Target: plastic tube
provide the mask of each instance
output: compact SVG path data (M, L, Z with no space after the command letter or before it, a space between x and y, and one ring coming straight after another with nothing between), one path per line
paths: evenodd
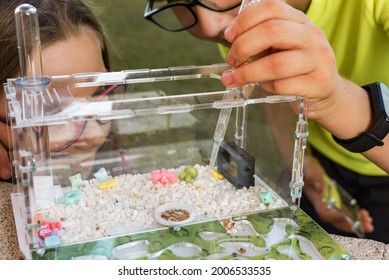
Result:
M20 65L20 74L21 78L18 82L24 86L32 85L30 86L41 85L48 82L43 77L40 37L38 15L36 8L28 4L22 4L15 9L15 18L18 46Z

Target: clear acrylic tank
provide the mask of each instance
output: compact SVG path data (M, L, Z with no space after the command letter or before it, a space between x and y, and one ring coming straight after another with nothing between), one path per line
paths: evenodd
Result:
M27 259L350 259L350 255L298 207L303 185L302 165L305 146L308 135L304 100L293 96L277 96L266 93L257 85L248 85L238 88L224 88L219 76L229 67L223 63L215 65L172 67L164 69L142 69L103 73L89 73L60 76L43 77L39 69L32 71L28 65L23 66L23 77L8 80L4 86L9 110L9 120L14 148L12 155L16 185L12 198L20 248ZM21 57L40 52L39 40L35 37ZM33 33L39 34L39 27L30 24ZM22 22L35 22L30 19L21 14ZM40 55L33 55L37 60L39 66ZM20 59L23 64L32 59Z

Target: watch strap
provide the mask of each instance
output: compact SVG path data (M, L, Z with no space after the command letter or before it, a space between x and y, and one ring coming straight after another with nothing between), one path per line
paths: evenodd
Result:
M384 144L383 140L378 137L371 132L362 132L361 134L356 137L349 139L340 139L332 135L334 141L346 149L352 152L359 153L364 152L376 146L383 146Z
M388 124L381 114L377 108L379 105L379 100L381 92L379 83L377 82L375 83L369 84L362 87L368 92L371 105L373 111L374 123L373 127L369 131L363 132L359 135L353 138L347 139L340 139L332 135L334 141L346 149L352 152L359 153L367 151L371 149L376 146L383 146L384 142L383 140L389 131Z

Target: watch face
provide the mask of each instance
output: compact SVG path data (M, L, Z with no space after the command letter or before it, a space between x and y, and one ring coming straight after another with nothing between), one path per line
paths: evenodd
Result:
M381 94L382 98L383 105L386 113L386 118L388 118L389 114L389 89L382 83L380 83Z

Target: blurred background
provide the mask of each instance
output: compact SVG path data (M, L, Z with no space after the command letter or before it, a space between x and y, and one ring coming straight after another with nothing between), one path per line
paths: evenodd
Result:
M216 44L195 38L185 31L179 32L169 32L162 29L142 17L146 4L146 0L114 0L110 1L104 0L88 0L88 3L94 8L97 15L104 26L107 32L112 62L112 66L113 70L117 70L147 68L164 68L172 66L195 65L205 65L222 62L224 62L218 51Z

